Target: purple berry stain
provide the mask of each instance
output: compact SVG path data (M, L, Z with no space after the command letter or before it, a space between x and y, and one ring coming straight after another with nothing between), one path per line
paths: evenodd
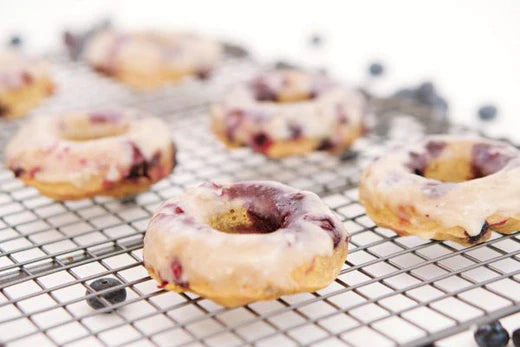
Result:
M316 222L320 228L326 231L331 237L333 241L333 245L335 249L341 241L341 236L337 229L336 228L332 220L328 217L317 217L309 215L308 215L304 217L304 219L312 222Z
M112 123L116 122L122 118L122 115L119 113L106 111L104 112L98 112L90 113L88 116L91 123Z
M344 124L348 123L348 118L343 106L344 105L338 104L336 107L336 109L337 119L340 124Z
M252 83L252 88L254 92L256 100L259 101L276 101L277 99L277 94L267 83L263 78L256 78Z
M302 137L303 131L302 127L298 125L294 124L290 125L289 124L289 128L290 138L294 140L299 139Z
M331 140L329 139L323 139L318 145L316 149L316 150L321 151L325 151L333 149L335 146Z
M13 172L15 177L19 177L23 175L25 172L24 168L16 167L11 169Z
M471 163L473 173L475 178L478 178L487 176L497 172L503 168L512 158L504 154L495 151L492 145L487 144L477 144L473 145L471 156L472 156Z
M170 269L173 276L174 282L177 285L184 288L190 287L189 286L188 282L182 280L183 271L183 267L179 260L176 258L171 262L170 267Z

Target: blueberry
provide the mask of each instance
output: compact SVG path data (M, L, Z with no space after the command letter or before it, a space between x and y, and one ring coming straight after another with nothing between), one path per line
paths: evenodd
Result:
M512 335L513 343L515 347L520 347L520 328L519 328L515 330Z
M87 300L88 305L97 310L107 306L98 298L101 297L108 301L112 305L123 302L126 300L127 293L125 288L120 288L112 291L106 292L98 296L89 297ZM99 291L118 286L122 284L119 280L112 278L100 278L91 283L90 286L94 291ZM87 289L86 295L91 294Z
M22 41L20 36L18 35L14 35L10 38L9 43L9 45L14 47L19 46L21 45Z
M480 347L499 347L506 346L509 340L509 336L508 332L504 329L499 321L495 321L488 324L479 326L475 332L474 335L475 340Z
M493 105L485 105L481 107L480 107L478 111L478 115L481 120L491 120L495 118L497 113L497 108Z
M323 43L323 39L319 34L315 33L311 35L309 39L309 43L314 46L321 46Z
M384 72L384 68L382 64L378 62L375 62L371 64L370 63L369 70L370 75L375 76L379 76L383 74Z

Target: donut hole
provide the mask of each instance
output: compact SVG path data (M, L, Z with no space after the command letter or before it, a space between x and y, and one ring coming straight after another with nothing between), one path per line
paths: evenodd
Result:
M235 207L224 212L212 215L209 220L208 223L212 228L221 232L235 234L262 234L271 233L282 227L282 221L274 215L265 215L243 207Z
M501 152L501 147L486 143L474 143L462 142L447 146L439 153L434 157L426 155L416 156L417 165L413 169L415 174L431 179L433 179L443 182L457 183L485 177L493 174L505 167L512 157Z
M458 158L450 158L434 160L430 161L423 172L418 172L418 174L427 178L437 180L443 182L451 182L453 183L462 182L478 178L472 168L471 161L462 156Z
M106 112L98 112L100 113L80 114L74 114L65 116L60 119L57 126L60 137L66 140L75 141L86 141L109 137L119 136L127 132L129 128L129 122L123 119L121 114Z
M295 70L280 70L273 73L257 78L252 81L250 86L253 92L254 97L256 101L261 102L292 103L304 102L314 99L318 94L318 89L315 88L313 78L309 75L301 71Z

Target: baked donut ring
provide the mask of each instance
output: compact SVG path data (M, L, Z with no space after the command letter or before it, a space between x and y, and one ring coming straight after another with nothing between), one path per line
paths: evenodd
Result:
M182 194L165 202L151 219L144 240L143 258L146 267L152 277L159 282L161 287L177 292L191 291L227 307L242 305L255 301L273 299L288 294L311 291L325 287L337 276L346 257L349 237L343 224L314 193L297 190L277 182L265 181L252 181L225 185L207 183L187 190Z
M363 174L359 190L360 199L366 209L368 216L378 225L392 229L401 235L416 235L426 238L441 240L450 240L468 246L483 242L490 238L492 230L506 234L520 230L520 151L505 143L483 139L452 136L432 136L419 143L385 155L370 165Z
M43 194L56 200L70 200L86 198L96 195L104 195L118 197L138 193L169 174L173 168L175 151L167 125L159 118L147 117L139 111L124 109L113 109L88 112L74 112L55 117L40 117L34 118L22 127L6 148L6 166L12 170L14 174L27 184L33 186Z
M177 32L139 32L125 33L112 30L105 30L96 34L87 42L84 55L85 60L97 71L108 76L113 77L130 86L139 89L149 89L158 87L172 81L176 81L188 75L197 75L201 77L207 76L220 59L222 49L218 42L192 34Z
M0 118L16 118L24 115L31 109L38 105L43 98L53 93L54 86L47 72L47 65L41 60L28 57L14 50L10 50L0 54Z
M316 150L326 150L330 152L338 152L352 144L364 131L363 116L366 111L366 102L360 93L340 86L322 74L290 69L280 69L265 73L248 82L237 85L221 102L212 108L212 129L220 140L229 147L250 146L253 150L274 158L278 158L291 155L300 155Z

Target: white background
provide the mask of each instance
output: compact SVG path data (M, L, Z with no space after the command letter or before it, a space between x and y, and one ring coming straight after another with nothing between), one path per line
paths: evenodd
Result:
M383 92L407 83L417 83L426 79L433 80L449 101L452 115L456 120L484 128L494 134L511 136L520 142L520 1L414 1L410 0L388 1L269 1L204 1L196 0L174 1L54 1L0 0L0 41L5 42L12 34L20 33L26 46L33 51L42 52L55 48L61 43L61 31L65 28L81 29L103 17L111 17L118 26L128 28L178 28L196 31L220 38L230 39L247 45L259 60L290 59L325 65L336 77L358 84L367 84L366 69L370 61L381 60L386 68L385 78L375 86ZM484 124L476 120L476 109L483 103L495 103L499 109L499 117L496 121ZM320 33L325 42L320 53L308 46L308 37L313 33ZM451 341L458 345L473 345L471 334L467 333Z
M29 48L39 51L56 47L60 42L60 33L64 27L80 29L102 17L111 17L118 26L128 28L142 28L151 27L188 29L244 43L251 48L259 59L291 58L297 60L317 59L339 78L356 83L366 83L366 66L370 61L381 60L387 68L386 78L376 87L381 90L429 79L435 81L441 92L449 98L453 118L461 122L477 124L475 113L480 104L491 103L497 105L500 111L498 120L484 126L494 134L506 135L520 139L517 129L520 122L520 1L416 1L410 0L388 1L270 1L207 1L195 0L173 1L53 1L0 0L0 39L6 40L12 33L21 33ZM322 53L313 52L307 43L308 36L315 32L320 33L325 41Z

